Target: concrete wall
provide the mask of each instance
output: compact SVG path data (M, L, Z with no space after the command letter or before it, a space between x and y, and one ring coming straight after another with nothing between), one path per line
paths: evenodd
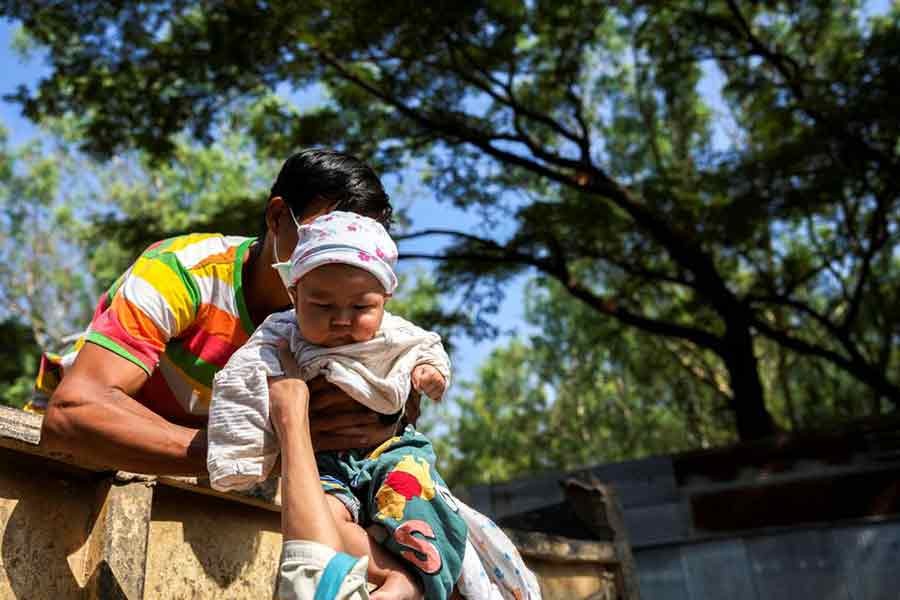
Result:
M114 475L93 473L7 449L0 449L0 599L164 598L271 598L281 542L278 513L256 506L181 489L155 481L119 481Z
M137 599L198 598L235 599L271 599L281 544L278 490L274 486L255 495L220 494L191 479L155 478L118 472L90 470L73 464L68 456L50 456L38 446L40 417L0 407L0 600ZM562 540L526 535L517 540L526 560L536 573L548 600L589 598L596 600L616 600L615 549L610 543L570 545Z
M895 600L900 597L900 585L896 573L900 560L900 521L883 521L810 528L798 528L698 542L641 549L635 552L641 588L647 598L655 600L796 600L811 598L833 600Z

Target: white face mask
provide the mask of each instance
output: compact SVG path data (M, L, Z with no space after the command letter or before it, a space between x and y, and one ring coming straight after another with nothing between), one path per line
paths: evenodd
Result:
M293 300L293 296L291 289L290 273L292 264L289 255L286 261L280 261L277 242L277 236L273 232L274 253L276 261L271 266L277 271L290 298ZM292 210L288 206L288 211L299 232L300 225L297 221Z

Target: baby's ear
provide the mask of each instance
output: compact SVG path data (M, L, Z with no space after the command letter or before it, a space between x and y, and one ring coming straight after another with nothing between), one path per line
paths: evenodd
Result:
M384 304L387 305L389 301L392 297L392 294L386 293L383 295L384 299Z

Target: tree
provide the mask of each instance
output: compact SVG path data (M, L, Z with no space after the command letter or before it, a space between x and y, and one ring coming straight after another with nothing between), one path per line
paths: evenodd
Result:
M36 140L17 148L9 147L5 130L0 126L0 353L2 357L0 372L0 404L22 407L30 399L41 350L58 351L67 335L80 331L90 312L93 279L77 264L78 244L72 242L81 228L75 215L80 211L80 186L71 186L74 164L71 155L58 145ZM60 192L67 185L71 185L68 195Z
M71 241L78 237L81 229L77 215L81 209L81 187L73 184L73 175L76 165L63 147L37 140L14 149L8 146L5 129L0 128L0 316L9 338L51 349L63 338L78 331L90 311L92 297L91 280L88 274L78 267L77 244ZM19 325L31 329L29 334L18 331ZM60 192L68 186L67 193Z
M534 284L527 292L529 303L526 317L537 332L528 339L517 338L494 351L478 372L478 377L457 400L459 415L449 421L449 434L438 439L438 455L442 457L445 475L454 484L468 485L503 480L552 469L570 470L599 463L721 445L734 440L728 407L727 375L707 356L697 356L690 345L644 333L611 320L597 320L592 309L569 295L558 283Z
M727 408L731 395L727 373L715 356L682 341L650 335L611 320L597 320L590 307L571 297L559 283L533 283L526 292L528 304L526 318L534 333L526 338L517 337L493 352L479 370L476 380L457 393L454 407L439 414L426 413L437 435L433 435L445 477L454 485L468 485L505 480L547 470L571 470L600 463L724 445L736 441ZM762 349L759 369L769 408L778 426L787 430L829 428L870 413L863 384L828 364L798 356L783 357L776 347Z
M82 236L83 241L94 240L88 247L89 266L103 289L109 286L130 264L143 249L153 242L189 232L213 232L251 236L259 234L263 225L261 217L271 183L280 166L279 162L256 156L255 146L248 136L245 122L235 117L217 130L215 143L199 144L183 136L174 140L174 150L166 160L157 159L142 151L135 151L119 155L107 163L97 162L92 168L99 187L98 195L106 200L107 209L92 216Z
M9 319L0 323L0 405L7 405L21 408L30 400L35 377L37 373L40 350L34 339L31 328L14 319Z
M591 1L516 3L503 0L455 3L268 2L6 2L4 14L20 19L31 35L48 49L54 70L33 95L23 89L17 96L33 118L76 112L87 116L86 149L106 155L136 145L160 157L173 152L172 135L186 129L203 141L233 102L263 97L280 81L299 89L323 81L329 93L325 105L300 115L272 102L254 124L260 149L277 151L308 143L339 144L393 170L411 158L431 164L429 183L452 203L481 210L488 221L484 231L427 230L407 236L449 236L440 283L448 286L495 284L526 268L556 282L594 314L715 358L728 375L729 404L741 439L770 435L774 429L760 373L759 351L768 348L841 371L867 387L873 406L900 401L897 296L898 116L892 105L900 80L898 13L862 23L856 2L822 0L742 3L735 0L610 3ZM711 73L721 75L725 117L718 118L701 91Z

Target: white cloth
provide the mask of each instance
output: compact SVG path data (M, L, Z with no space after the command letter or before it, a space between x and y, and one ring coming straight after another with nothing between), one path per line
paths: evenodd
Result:
M537 578L525 564L520 554L510 539L491 519L456 499L460 515L467 524L467 549L459 584L461 592L465 593L467 587L476 590L475 595L465 594L469 598L501 598L505 600L541 600L542 596ZM468 563L470 545L475 548L479 560L490 580L489 585L485 585L475 566Z
M284 542L278 574L277 595L278 600L314 600L316 588L328 563L337 553L329 547L312 541L289 540ZM351 570L344 579L334 600L368 600L366 571L369 557L362 557Z
M279 445L269 418L268 378L283 375L278 356L279 342L286 341L299 366L301 378L308 381L321 374L355 400L381 414L393 414L403 409L411 388L411 372L417 365L426 364L434 366L450 384L450 361L437 334L426 331L397 316L385 313L381 327L372 340L331 348L311 344L302 339L292 310L270 315L214 377L208 428L208 468L212 487L222 491L246 489L267 478L279 454Z
M505 600L498 587L490 578L476 550L469 540L467 540L461 571L456 587L465 598L491 600Z

